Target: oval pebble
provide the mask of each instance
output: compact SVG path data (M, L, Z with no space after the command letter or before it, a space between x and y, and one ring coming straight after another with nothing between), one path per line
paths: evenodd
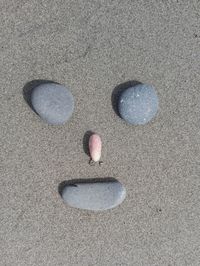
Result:
M158 98L155 90L153 86L145 84L138 84L137 86L131 87L127 89L121 94L119 98L118 107L119 113L122 119L124 119L127 123L135 125L140 125L148 123L156 114L158 109Z
M67 88L62 85L53 83L46 83L38 86L33 89L31 96L31 102L34 109L37 114L44 120L48 123L51 124L56 125L63 124L68 121L71 116L73 112L74 106L74 101L73 97L71 93Z
M72 207L88 210L98 211L110 209L115 207L120 204L124 200L126 195L126 191L124 187L121 183L114 179L107 181L106 179L102 179L99 181L89 181L74 182L76 183L66 185L62 190L61 195L65 203L66 203Z
M97 134L92 134L89 139L89 149L91 158L94 162L98 162L100 160L101 156L102 142L100 136Z

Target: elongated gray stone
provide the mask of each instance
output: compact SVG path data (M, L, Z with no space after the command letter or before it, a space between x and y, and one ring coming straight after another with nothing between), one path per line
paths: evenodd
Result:
M137 85L129 88L124 91L121 95L119 99L118 108L120 116L127 122L130 124L139 125L145 124L149 122L156 115L158 108L158 98L156 94L156 92L153 86L145 84L139 84Z
M116 180L117 181L105 181L107 180L99 182L79 182L72 184L66 185L62 191L62 197L65 203L69 204L72 207L89 210L97 211L110 209L115 207L120 204L124 200L126 195L126 191L122 184Z
M72 95L70 91L62 85L53 83L45 83L35 87L31 95L31 102L34 109L39 116L48 123L50 124L57 125L62 124L69 120L73 112L74 106L74 100Z

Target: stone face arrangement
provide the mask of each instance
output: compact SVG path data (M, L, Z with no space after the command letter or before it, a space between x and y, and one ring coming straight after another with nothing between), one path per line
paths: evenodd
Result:
M62 85L53 83L46 83L38 86L33 89L31 96L31 102L34 109L37 114L45 121L49 124L56 125L64 124L64 123L68 121L72 114L74 109L74 101L73 97L71 93L67 88Z
M153 86L146 84L138 84L138 85L128 88L121 94L119 98L118 107L119 113L122 119L124 119L127 123L135 125L142 125L147 123L152 119L154 118L157 112L158 108L158 98L155 90Z
M89 210L98 211L105 210L113 208L122 203L126 195L126 191L122 184L118 181L114 179L109 181L105 179L101 179L101 181L92 181L86 182L84 181L66 185L62 191L61 195L65 203L66 203L72 207Z
M122 203L126 196L126 189L119 181L113 178L99 178L97 179L93 179L73 180L65 182L64 187L62 187L62 191L59 190L64 202L70 206L81 209L96 211L101 211L111 209ZM72 94L65 86L51 82L38 85L31 92L31 108L47 123L53 125L59 125L63 124L69 120L74 110L74 99ZM158 98L155 90L153 86L146 84L137 84L137 85L127 88L120 94L118 102L118 110L121 117L123 119L128 123L134 125L142 125L147 123L154 118L158 110ZM102 141L100 136L93 132L89 139L88 145L89 147L89 154L91 158L90 163L92 165L97 162L101 165L104 162L100 161L102 149Z

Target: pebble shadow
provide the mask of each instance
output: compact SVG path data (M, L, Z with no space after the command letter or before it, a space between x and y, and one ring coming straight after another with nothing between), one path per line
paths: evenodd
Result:
M113 109L118 116L120 117L120 116L118 108L118 102L121 95L123 91L130 87L133 87L139 84L140 84L142 83L136 80L130 80L128 81L127 81L116 86L113 91L111 96L111 100Z
M23 88L23 97L24 99L32 110L36 113L37 113L34 109L33 105L32 107L31 99L31 95L34 88L42 84L51 83L53 83L58 84L58 83L51 80L43 80L37 79L39 80L33 80L29 82L27 82Z
M108 182L116 182L118 181L114 178L110 177L107 177L103 178L96 178L80 179L73 179L61 182L58 187L58 191L60 195L61 196L62 196L62 192L65 187L68 186L77 186L74 184L83 183L96 183L105 182L103 183Z
M90 157L89 146L89 139L92 134L94 134L94 132L93 132L91 130L87 131L84 135L83 140L82 144L83 142L83 149L86 154Z

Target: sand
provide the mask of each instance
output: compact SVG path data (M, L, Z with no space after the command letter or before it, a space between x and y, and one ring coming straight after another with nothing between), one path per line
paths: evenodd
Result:
M0 159L1 163L0 190L0 266L38 266L42 265L55 266L125 266L199 266L200 242L200 103L200 1L96 1L54 1L0 0L0 101L1 105L0 120ZM112 210L96 213L71 208L64 204L58 192L58 187L61 182L75 178L115 177L126 187L127 197L120 206ZM44 123L30 108L23 97L23 89L30 82L37 80L52 80L69 87L75 99L75 111L69 122L62 126L51 126ZM159 113L152 122L144 126L132 126L127 124L116 115L112 95L113 91L127 81L136 81L151 84L155 87L159 98ZM90 130L101 135L103 143L102 159L104 163L101 167L97 166L91 167L88 163L89 158L83 148L83 140L85 133Z

